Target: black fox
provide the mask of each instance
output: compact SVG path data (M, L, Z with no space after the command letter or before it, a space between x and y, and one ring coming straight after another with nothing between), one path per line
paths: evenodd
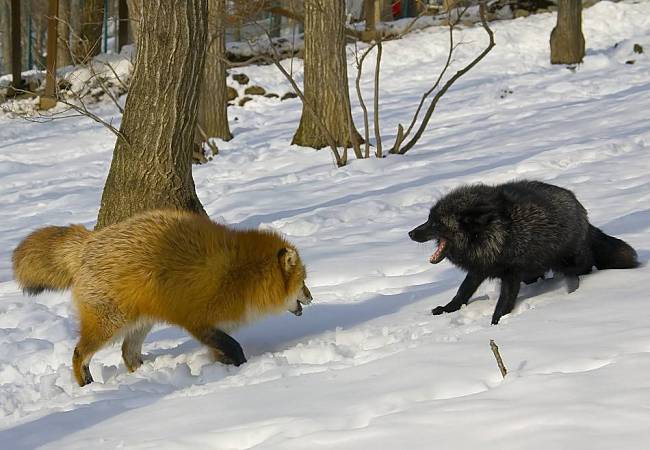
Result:
M522 282L533 283L551 269L573 278L577 287L577 276L590 273L594 265L599 269L621 269L638 267L636 251L624 241L608 235L589 223L586 210L570 190L541 182L523 180L492 186L480 184L459 187L442 198L432 207L427 221L409 232L410 239L419 242L437 240L438 245L429 261L435 265L445 258L468 273L454 298L447 305L434 308L431 313L436 315L457 310L467 302L485 278L499 278L501 282L500 294L491 322L496 325L502 316L512 311Z

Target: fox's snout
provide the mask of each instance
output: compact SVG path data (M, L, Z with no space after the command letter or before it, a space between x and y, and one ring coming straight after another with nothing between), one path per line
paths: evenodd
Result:
M302 316L302 305L307 305L311 303L313 299L310 291L304 283L293 307L289 309L289 313L290 312L297 316Z
M416 242L423 243L431 240L435 238L435 234L432 228L427 221L412 230L408 234L411 239Z

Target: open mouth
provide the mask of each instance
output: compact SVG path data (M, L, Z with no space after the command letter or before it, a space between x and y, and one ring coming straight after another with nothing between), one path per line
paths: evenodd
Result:
M436 249L428 261L432 264L437 264L442 261L445 257L445 253L447 244L447 242L444 238L440 238Z
M297 301L296 302L296 309L289 311L292 313L297 316L301 316L302 314L303 309L301 303Z

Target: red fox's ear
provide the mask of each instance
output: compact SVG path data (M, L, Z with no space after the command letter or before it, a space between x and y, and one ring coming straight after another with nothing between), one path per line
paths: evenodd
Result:
M282 268L285 272L289 272L297 263L298 257L297 252L291 248L287 247L282 249L278 252L278 256L280 264Z

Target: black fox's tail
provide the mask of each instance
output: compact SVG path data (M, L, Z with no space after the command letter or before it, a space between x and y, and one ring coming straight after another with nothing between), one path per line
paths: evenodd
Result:
M606 234L596 227L589 225L590 240L590 244L594 259L595 265L599 270L608 269L625 269L638 267L639 264L636 251L628 244L622 240Z
M82 249L91 232L79 224L63 227L52 226L38 229L25 238L14 251L12 259L15 278L23 291L31 295L36 295L45 290L65 290L71 286L74 274L79 269Z

